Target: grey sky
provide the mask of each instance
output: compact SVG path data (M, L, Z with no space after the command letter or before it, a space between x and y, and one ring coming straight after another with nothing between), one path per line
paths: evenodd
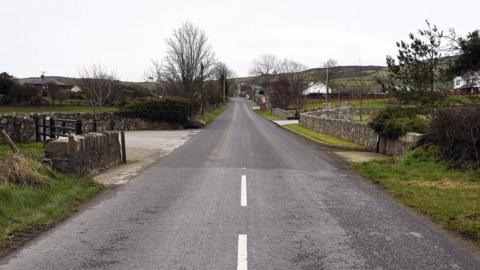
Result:
M205 30L218 58L226 63L239 75L247 75L251 61L264 53L271 53L283 58L287 57L303 63L310 67L317 67L328 58L336 58L341 65L358 64L384 65L385 54L395 54L395 41L407 38L408 33L424 26L424 20L428 19L443 29L454 28L462 35L480 27L480 0L435 1L405 0L399 1L375 0L353 1L274 0L212 1L174 0L167 1L143 0L128 1L116 0L1 0L0 15L0 72L6 71L17 77L38 76L42 70L50 75L77 76L79 67L99 63L114 69L123 80L141 81L150 65L150 59L163 57L165 50L165 39L186 20L190 21Z

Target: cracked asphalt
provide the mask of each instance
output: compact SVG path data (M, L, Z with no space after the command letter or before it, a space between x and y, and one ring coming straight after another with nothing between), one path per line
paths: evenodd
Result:
M458 241L448 233L396 202L374 185L349 172L342 161L327 149L319 147L286 131L255 114L247 101L235 98L219 120L195 136L184 145L123 186L107 192L91 202L84 209L0 262L0 269L240 269L350 269L480 269L477 252ZM241 206L241 175L245 175L247 205ZM248 236L248 240L240 244L240 235Z

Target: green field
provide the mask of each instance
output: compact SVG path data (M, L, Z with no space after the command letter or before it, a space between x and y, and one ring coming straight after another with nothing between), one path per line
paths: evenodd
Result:
M474 242L480 246L480 171L463 171L450 168L446 163L438 158L434 150L425 150L420 148L412 151L401 161L373 161L351 165L353 170L390 191L398 200L409 206L430 217L433 221L437 222L447 229L453 231Z
M394 100L390 99L367 99L362 101L358 100L354 100L350 101L346 100L329 100L333 107L340 107L343 103L347 103L351 104L355 108L361 108L359 107L368 108L383 108L389 105L394 104ZM325 101L320 99L308 99L305 105L305 109L308 111L323 109Z
M0 255L2 251L1 247L6 247L15 241L16 235L28 233L32 230L37 230L43 226L53 223L71 210L76 206L103 190L103 186L94 183L90 177L82 177L55 172L39 162L43 157L43 144L20 144L19 147L23 155L28 159L30 164L37 169L46 185L36 187L15 185L6 183L0 184ZM0 145L0 158L6 158L12 154L10 149L4 145Z
M93 112L93 108L88 106L0 106L0 114L5 113L86 113ZM94 110L97 112L113 112L117 110L115 107L98 107Z

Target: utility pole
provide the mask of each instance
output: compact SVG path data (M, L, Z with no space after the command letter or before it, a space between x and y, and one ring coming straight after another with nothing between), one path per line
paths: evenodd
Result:
M223 75L223 101L224 105L226 101L226 77L224 73Z
M326 103L328 103L328 99L329 85L329 64L327 64L326 69Z

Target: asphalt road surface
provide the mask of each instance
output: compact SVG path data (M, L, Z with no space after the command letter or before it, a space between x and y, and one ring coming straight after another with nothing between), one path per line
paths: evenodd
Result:
M122 187L99 196L87 208L0 262L0 269L223 269L446 269L480 269L477 254L426 220L400 205L379 189L349 172L333 154L287 132L255 114L246 101L235 99L218 121L194 137L182 147Z

